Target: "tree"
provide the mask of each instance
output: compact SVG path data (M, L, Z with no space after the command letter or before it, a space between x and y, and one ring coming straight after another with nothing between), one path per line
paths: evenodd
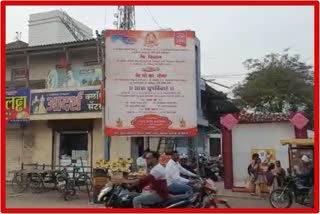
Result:
M275 54L273 53L265 56L262 60L256 59L248 59L243 64L249 72L244 81L238 84L233 91L235 101L241 108L248 109L258 112L288 113L298 111L305 111L310 121L310 127L313 128L313 88L314 84L313 75L313 67L302 62L299 55L289 55L287 48L283 54Z

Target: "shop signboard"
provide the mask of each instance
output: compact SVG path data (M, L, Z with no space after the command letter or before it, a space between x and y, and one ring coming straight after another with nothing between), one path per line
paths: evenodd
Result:
M106 108L106 136L195 136L197 132L196 87L195 44L195 33L191 31L129 31L107 30L106 35L106 92L105 100L108 100Z
M19 90L7 91L6 92L6 99L5 103L6 111L6 121L10 123L28 122L30 119L30 89L17 89Z
M62 113L69 113L92 112L97 112L101 111L100 92L99 88L94 90L81 90L71 91L49 92L32 92L31 97L31 114L41 114Z
M51 89L62 88L74 87L85 86L94 86L101 85L102 77L102 72L100 67L95 67L97 68L74 68L67 70L56 69L52 69L49 73L47 79L47 88Z

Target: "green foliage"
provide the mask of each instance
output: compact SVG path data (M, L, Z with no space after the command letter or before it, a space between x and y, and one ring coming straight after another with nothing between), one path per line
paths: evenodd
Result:
M244 65L250 72L242 83L238 84L233 91L235 97L235 101L241 108L253 110L257 112L271 112L288 113L296 111L305 111L307 114L313 128L313 67L308 65L304 62L302 62L299 55L290 56L286 51L282 54L270 54L265 56L262 60L256 59L249 59L244 62Z

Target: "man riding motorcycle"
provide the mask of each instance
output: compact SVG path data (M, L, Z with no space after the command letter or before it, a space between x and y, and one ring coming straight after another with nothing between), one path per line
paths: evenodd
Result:
M145 157L146 161L148 167L152 168L149 174L139 180L137 184L134 184L128 187L128 190L133 189L137 186L139 189L143 189L145 187L149 185L151 188L146 191L144 191L138 196L133 199L133 204L134 208L142 208L142 204L145 205L150 205L159 203L169 198L169 193L166 180L165 169L158 161L159 155L155 152L148 152Z
M311 187L308 195L309 197L309 202L311 207L313 207L314 199L313 200L314 191L313 187L314 173L314 167L311 159L309 158L305 155L303 155L301 159L303 167L303 170L301 171L295 168L294 171L298 178L299 177L301 179L302 183L302 185Z
M169 192L173 194L179 194L192 193L193 191L191 186L194 182L188 179L181 177L180 174L183 174L192 177L197 177L197 175L187 170L180 165L179 160L179 155L177 151L172 151L172 156L170 160L167 164L165 170L166 177L167 179Z

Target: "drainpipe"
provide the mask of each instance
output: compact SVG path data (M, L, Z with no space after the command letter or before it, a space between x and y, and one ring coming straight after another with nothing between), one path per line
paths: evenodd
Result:
M25 51L26 57L26 69L25 67L26 71L25 70L26 78L26 88L29 88L30 84L30 77L29 73L30 65L30 57L28 53L26 52Z
M100 106L102 107L102 130L104 153L104 158L105 160L109 160L110 158L110 146L111 138L107 137L105 131L105 122L106 120L105 115L106 111L105 104L107 102L104 97L104 105ZM100 54L100 56L98 59L100 62L102 73L102 83L101 87L104 91L105 89L105 60L104 47L106 46L102 45L102 44L104 37L104 35L103 35L97 37L98 41L98 45ZM104 34L104 30L103 33Z

